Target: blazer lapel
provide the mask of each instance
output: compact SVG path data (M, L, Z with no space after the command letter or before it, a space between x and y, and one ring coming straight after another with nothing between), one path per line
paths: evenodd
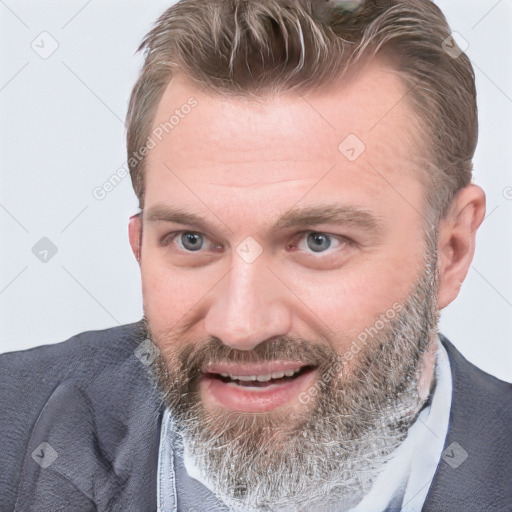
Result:
M71 378L62 382L55 390L43 409L34 427L24 461L15 511L38 510L57 510L60 503L68 503L66 510L123 511L156 511L156 478L161 420L163 408L144 366L132 352L139 342L133 343L121 350L126 356L123 360L86 379Z
M510 483L512 476L512 417L510 395L512 386L485 373L467 361L442 334L441 339L449 355L453 382L452 405L450 413L449 427L443 453L424 505L423 512L432 512L442 510L449 510L453 512L480 512L484 510L511 510L512 494Z

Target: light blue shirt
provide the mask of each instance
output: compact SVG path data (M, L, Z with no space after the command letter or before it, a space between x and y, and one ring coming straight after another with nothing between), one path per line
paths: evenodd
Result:
M435 370L435 386L430 404L422 410L416 421L409 430L406 438L396 450L374 483L370 491L356 507L348 512L381 512L385 511L420 512L422 508L441 457L448 429L452 390L452 380L449 359L446 351L438 337ZM158 467L157 494L158 512L177 512L178 495L176 487L175 458L181 456L188 475L213 492L209 482L202 478L192 459L187 454L174 432L172 418L166 408L162 422ZM194 497L187 497L188 511L199 512L205 509L203 500L199 499L194 504ZM214 510L229 510L226 506ZM213 508L208 508L209 512L214 512Z

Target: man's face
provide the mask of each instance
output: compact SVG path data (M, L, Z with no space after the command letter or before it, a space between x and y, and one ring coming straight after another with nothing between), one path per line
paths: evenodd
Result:
M167 385L175 391L176 406L200 411L196 418L212 433L235 424L249 429L248 438L261 443L263 435L274 436L276 444L290 439L295 426L305 425L315 408L315 387L337 355L343 363L331 377L337 391L352 389L339 403L369 399L373 388L353 388L351 378L361 378L361 369L371 372L373 361L388 348L389 372L401 372L416 394L404 405L405 415L412 422L426 389L418 389L418 379L429 385L418 356L422 357L428 340L412 340L412 347L401 359L393 340L408 331L408 322L417 325L411 336L428 338L435 323L435 288L425 288L434 275L435 261L425 251L424 188L414 168L419 148L413 139L412 116L405 89L396 74L385 65L372 64L351 84L303 95L291 92L258 102L210 95L178 76L168 87L156 112L153 128L164 122L193 95L198 104L151 151L147 160L140 260L145 314L149 334L158 347L169 373ZM425 308L426 324L421 326L421 305L399 325L390 321L407 304L414 290ZM401 387L381 363L379 376L396 384L372 404L383 403L387 392L398 402ZM365 435L352 407L354 418L354 442ZM202 217L202 223L173 216L177 211ZM402 418L384 428L397 430ZM243 433L233 428L232 442ZM373 423L382 421L383 409ZM187 367L191 359L198 365Z
M146 176L141 262L145 314L154 333L176 332L172 346L159 346L164 355L213 336L236 351L251 351L274 336L293 336L319 341L342 353L349 349L352 341L398 301L406 299L424 262L423 213L425 209L422 186L412 167L417 148L411 140L411 115L400 79L385 67L373 66L348 88L300 97L296 92L258 104L243 100L213 98L184 81L176 81L168 88L158 108L153 126L163 123L193 95L199 103L149 154ZM339 221L314 221L279 227L276 220L294 210L346 208ZM204 218L207 226L151 220L152 213L159 207L189 212ZM234 397L236 410L268 410L277 407L299 407L296 392L281 403L255 403L258 396ZM355 134L367 147L353 163L337 147L351 133ZM231 408L227 403L219 403L222 393L216 394L203 382L202 397L207 405ZM354 157L363 147L349 139L346 145L355 148Z

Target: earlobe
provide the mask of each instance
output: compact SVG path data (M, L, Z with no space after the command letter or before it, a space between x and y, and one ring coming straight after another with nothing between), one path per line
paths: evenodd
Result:
M140 266L141 247L142 235L142 229L141 214L139 213L130 217L128 229L129 233L129 240L132 251L137 261Z
M459 191L454 199L449 212L441 222L439 230L438 251L439 287L438 296L438 308L442 309L451 303L457 296L471 264L475 250L476 232L485 217L485 194L481 188L476 185L472 184Z

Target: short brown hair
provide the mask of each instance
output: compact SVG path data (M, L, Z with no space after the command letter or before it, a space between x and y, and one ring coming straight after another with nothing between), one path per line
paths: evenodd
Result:
M127 116L127 153L132 183L142 209L144 202L144 158L133 158L148 138L159 102L174 73L180 71L193 81L208 88L211 92L226 95L262 95L288 89L310 90L337 79L357 62L382 54L394 57L395 66L409 91L408 98L417 113L417 120L423 129L425 150L429 157L427 200L437 219L445 214L455 194L471 182L474 153L479 135L474 72L470 61L450 37L450 29L441 10L431 0L368 0L364 2L346 2L327 0L181 0L164 12L141 43L138 51L145 50L144 64L131 95ZM342 6L362 4L360 8L352 10Z

